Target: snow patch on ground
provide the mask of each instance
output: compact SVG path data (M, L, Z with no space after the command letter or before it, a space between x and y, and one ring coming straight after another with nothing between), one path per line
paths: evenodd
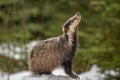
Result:
M11 74L9 78L11 79L9 80L22 80L23 77L30 76L32 74L28 71L22 71L17 73Z
M67 75L62 67L60 67L56 68L56 69L52 71L52 75L53 74L57 76L62 75L63 76L67 76Z
M100 69L97 65L93 65L89 71L83 73L78 75L79 76L81 80L104 80L105 76L105 75L100 73ZM20 72L19 72L12 74L9 75L9 80L20 80L24 77L27 77L31 75L32 74L28 71L22 71ZM59 68L55 69L52 73L55 75L60 76L58 75L67 76L63 69L64 68ZM3 76L2 78L1 73L3 73L3 72L0 72L0 76L0 80L7 80L8 74L4 73L4 78Z
M91 69L90 70L79 75L80 79L83 80L104 80L105 76L105 75L100 73L100 69L97 65L93 65Z

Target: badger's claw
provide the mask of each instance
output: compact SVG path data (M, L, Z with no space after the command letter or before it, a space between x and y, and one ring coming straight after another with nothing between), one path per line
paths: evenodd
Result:
M76 75L72 75L71 77L75 80L80 80L80 78Z

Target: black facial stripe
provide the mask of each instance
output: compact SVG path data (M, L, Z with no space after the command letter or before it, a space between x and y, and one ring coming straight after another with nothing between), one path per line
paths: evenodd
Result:
M64 24L64 28L69 28L69 27L73 22L75 20L71 19L73 20L68 21Z

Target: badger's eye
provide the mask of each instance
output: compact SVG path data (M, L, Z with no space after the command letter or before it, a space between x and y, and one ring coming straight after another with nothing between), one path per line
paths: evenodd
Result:
M73 22L73 20L71 20L69 21L64 24L64 28L69 28L69 27Z

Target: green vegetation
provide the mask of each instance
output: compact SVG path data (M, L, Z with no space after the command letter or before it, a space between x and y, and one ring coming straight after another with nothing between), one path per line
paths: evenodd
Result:
M120 30L120 1L118 0L66 0L57 0L59 1L51 0L4 0L0 0L0 43L4 42L7 43L11 43L19 45L24 44L32 40L40 40L55 36L56 36L63 33L62 32L61 27L68 18L72 16L77 12L79 11L81 13L82 19L79 28L79 33L78 31L79 39L79 43L80 45L78 49L78 53L75 59L74 64L74 70L79 73L79 72L83 72L87 70L91 67L92 64L97 64L101 67L103 71L108 70L114 70L120 74ZM5 65L7 65L7 62L9 58L3 58L4 63L3 64L0 57L0 68L1 68L5 71L10 72ZM13 66L13 68L17 68L19 69L17 71L25 69L24 66L26 66L27 65L22 65L23 67L19 68L17 64ZM120 78L113 78L115 79L110 78L109 80L120 80ZM13 64L14 62L10 60L10 64ZM22 53L25 54L26 56L26 53Z
M23 70L26 70L27 68L26 60L20 60L22 59L18 60L14 59L1 55L0 56L0 69L5 70L3 71L11 73Z

